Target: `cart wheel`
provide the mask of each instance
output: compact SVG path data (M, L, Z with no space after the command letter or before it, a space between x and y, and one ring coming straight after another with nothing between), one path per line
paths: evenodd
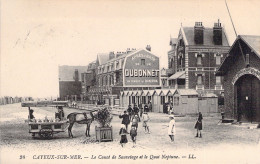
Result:
M39 133L39 136L43 139L49 139L53 138L53 130L51 129L41 129Z

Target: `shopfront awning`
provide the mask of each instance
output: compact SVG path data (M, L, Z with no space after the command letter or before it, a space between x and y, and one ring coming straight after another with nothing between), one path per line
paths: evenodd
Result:
M169 80L176 79L185 79L185 71L180 71L182 72L177 72L170 77L169 76Z

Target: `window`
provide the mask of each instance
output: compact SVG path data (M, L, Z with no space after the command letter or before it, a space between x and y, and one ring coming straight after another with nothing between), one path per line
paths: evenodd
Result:
M199 55L197 57L197 65L201 65L202 63L202 57L203 56Z
M170 68L173 68L174 66L174 58L172 58L170 64Z
M221 76L216 76L216 85L221 85Z
M217 55L219 56L216 56L216 65L220 65L221 63L221 56Z
M110 84L113 85L114 83L114 79L112 74L110 80L111 80Z
M177 106L179 105L179 97L174 97L174 105Z
M116 65L116 69L120 68L119 67L119 62L117 61Z
M246 64L249 65L249 54L246 54Z
M120 75L119 77L119 72L116 72L116 83L120 82L119 81Z
M145 59L141 59L141 65L145 65Z
M107 78L107 85L110 85L110 75L108 75Z
M202 75L198 75L197 78L197 83L198 85L202 85Z
M165 104L165 96L161 96L161 105Z

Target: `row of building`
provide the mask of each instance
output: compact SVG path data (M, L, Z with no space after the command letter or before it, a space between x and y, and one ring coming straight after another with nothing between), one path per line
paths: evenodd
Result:
M225 105L224 110L229 118L236 118L240 120L260 121L260 99L259 52L259 36L239 36L230 48L230 46L226 32L219 21L209 28L203 26L202 22L196 22L194 27L181 27L177 38L170 38L170 43L171 49L168 53L168 68L160 69L160 62L158 56L152 53L149 45L144 49L127 49L126 52L112 52L105 54L97 54L97 59L86 66L77 67L63 66L59 66L60 88L60 99L65 100L78 100L94 102L116 106L124 106L135 103L142 104L152 101L154 106L168 102L174 102L175 96L168 96L165 92L169 93L175 90L189 90L192 95L184 95L191 98L196 96L198 100L204 97L219 97L219 101L224 95ZM161 107L158 106L157 111L161 113ZM191 103L191 107L195 105Z
M28 101L33 99L30 97L16 97L18 96L14 97L6 96L4 97L0 97L0 105L3 105L16 103L20 103L24 101Z

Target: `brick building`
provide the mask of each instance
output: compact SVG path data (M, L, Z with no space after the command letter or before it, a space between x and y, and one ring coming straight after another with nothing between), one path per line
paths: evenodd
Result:
M147 46L147 48L138 50L134 49L129 49L125 52L116 52L118 53L111 52L107 54L98 54L96 62L96 85L90 88L91 100L99 101L100 102L111 105L120 105L120 91L129 90L142 90L150 88L155 89L156 87L160 87L160 77L159 62L159 58L150 52L152 47ZM141 103L141 98L137 98L130 101L130 103Z
M236 119L240 121L260 122L260 36L248 36L242 35L237 37L230 50L229 51L228 55L218 70L217 75L220 75L224 77L224 82L223 84L225 92L224 98L225 100L225 106L224 110L225 114L228 118Z
M84 100L90 100L89 97L90 97L90 93L89 92L91 87L95 86L96 82L96 61L94 61L92 62L88 65L87 70L86 72L81 73L82 90L83 101Z
M59 66L59 94L60 100L80 100L82 96L81 95L81 87L82 89L81 82L81 76L79 76L81 73L86 71L87 70L87 66L69 66L65 65L63 66Z
M168 78L169 87L173 88L190 89L196 89L200 96L201 96L207 93L214 93L218 95L224 92L222 85L223 81L221 76L215 76L215 74L222 61L223 61L230 47L228 41L224 28L221 25L221 23L214 23L214 27L208 28L203 26L202 22L196 22L194 27L181 27L178 36L175 40L173 37L170 41L171 49L168 53L169 65L169 69L171 69L173 74Z

